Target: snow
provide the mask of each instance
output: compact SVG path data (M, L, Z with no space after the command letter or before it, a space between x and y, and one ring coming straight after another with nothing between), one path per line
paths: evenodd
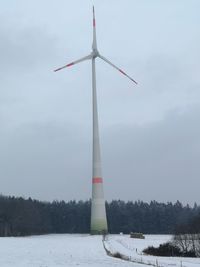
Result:
M111 252L119 252L125 255L131 259L140 262L142 258L144 265L143 265L111 257L107 255L104 249L101 236L95 236L75 234L62 234L58 235L48 235L24 237L5 237L0 238L0 267L60 267L64 266L103 267L147 267L148 263L152 263L155 265L157 259L158 266L171 267L181 267L181 260L182 262L182 267L200 267L200 259L188 258L180 258L158 257L143 255L142 250L150 245L158 246L160 244L170 240L171 236L149 235L143 240L137 239L133 239L126 235L109 235L107 240L104 244Z
M171 240L171 235L146 235L144 239L133 239L126 235L110 235L105 242L105 247L112 253L118 252L125 256L130 260L136 262L144 263L144 265L149 265L149 264L157 266L166 267L172 266L177 267L200 267L200 258L194 258L172 257L158 257L147 255L142 254L143 249L149 246L153 246L158 247L159 245Z
M4 237L0 238L0 267L44 267L81 266L85 267L89 266L98 267L130 267L128 266L139 267L138 264L135 264L107 256L102 243L102 236L78 235L62 234L60 235L49 235L25 237Z

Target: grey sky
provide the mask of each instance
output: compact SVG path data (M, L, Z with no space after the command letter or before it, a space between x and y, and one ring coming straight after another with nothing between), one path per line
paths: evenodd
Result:
M91 51L92 35L92 4L95 4L98 46L101 53L137 80L139 85L135 86L126 78L99 60L97 60L97 83L104 183L106 199L143 200L174 201L178 199L186 203L200 202L200 160L200 78L199 74L200 62L199 1L170 0L166 1L156 0L112 0L91 1L87 0L61 1L30 1L21 0L17 1L1 1L0 16L0 82L0 193L36 198L44 200L63 199L89 199L91 191L91 62L86 62L54 74L53 69L86 55Z

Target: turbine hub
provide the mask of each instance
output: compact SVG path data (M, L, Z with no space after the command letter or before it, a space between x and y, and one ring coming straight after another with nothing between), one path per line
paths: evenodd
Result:
M97 49L93 49L91 54L92 58L94 58L99 57L99 53Z

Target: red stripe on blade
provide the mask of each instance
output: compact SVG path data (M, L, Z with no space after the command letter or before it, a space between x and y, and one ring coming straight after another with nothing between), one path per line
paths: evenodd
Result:
M71 63L65 66L68 67L74 65L73 61L72 63Z
M94 184L103 183L103 179L100 177L94 177L92 180L93 185Z
M93 27L95 27L96 26L95 19L93 19Z
M126 75L125 72L123 72L120 68L119 70L122 74Z

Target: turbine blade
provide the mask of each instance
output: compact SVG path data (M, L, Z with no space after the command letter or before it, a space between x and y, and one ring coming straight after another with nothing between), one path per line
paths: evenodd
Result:
M116 69L121 73L131 80L133 82L136 84L138 83L132 78L128 75L122 70L116 66L104 57L100 55L99 56L99 57L114 68Z
M92 46L93 50L97 50L97 46L96 35L96 25L95 14L94 5L93 7L93 42Z
M92 58L91 54L82 58L72 62L59 68L54 70L54 72L58 71L63 69L74 65L86 60L88 60Z

